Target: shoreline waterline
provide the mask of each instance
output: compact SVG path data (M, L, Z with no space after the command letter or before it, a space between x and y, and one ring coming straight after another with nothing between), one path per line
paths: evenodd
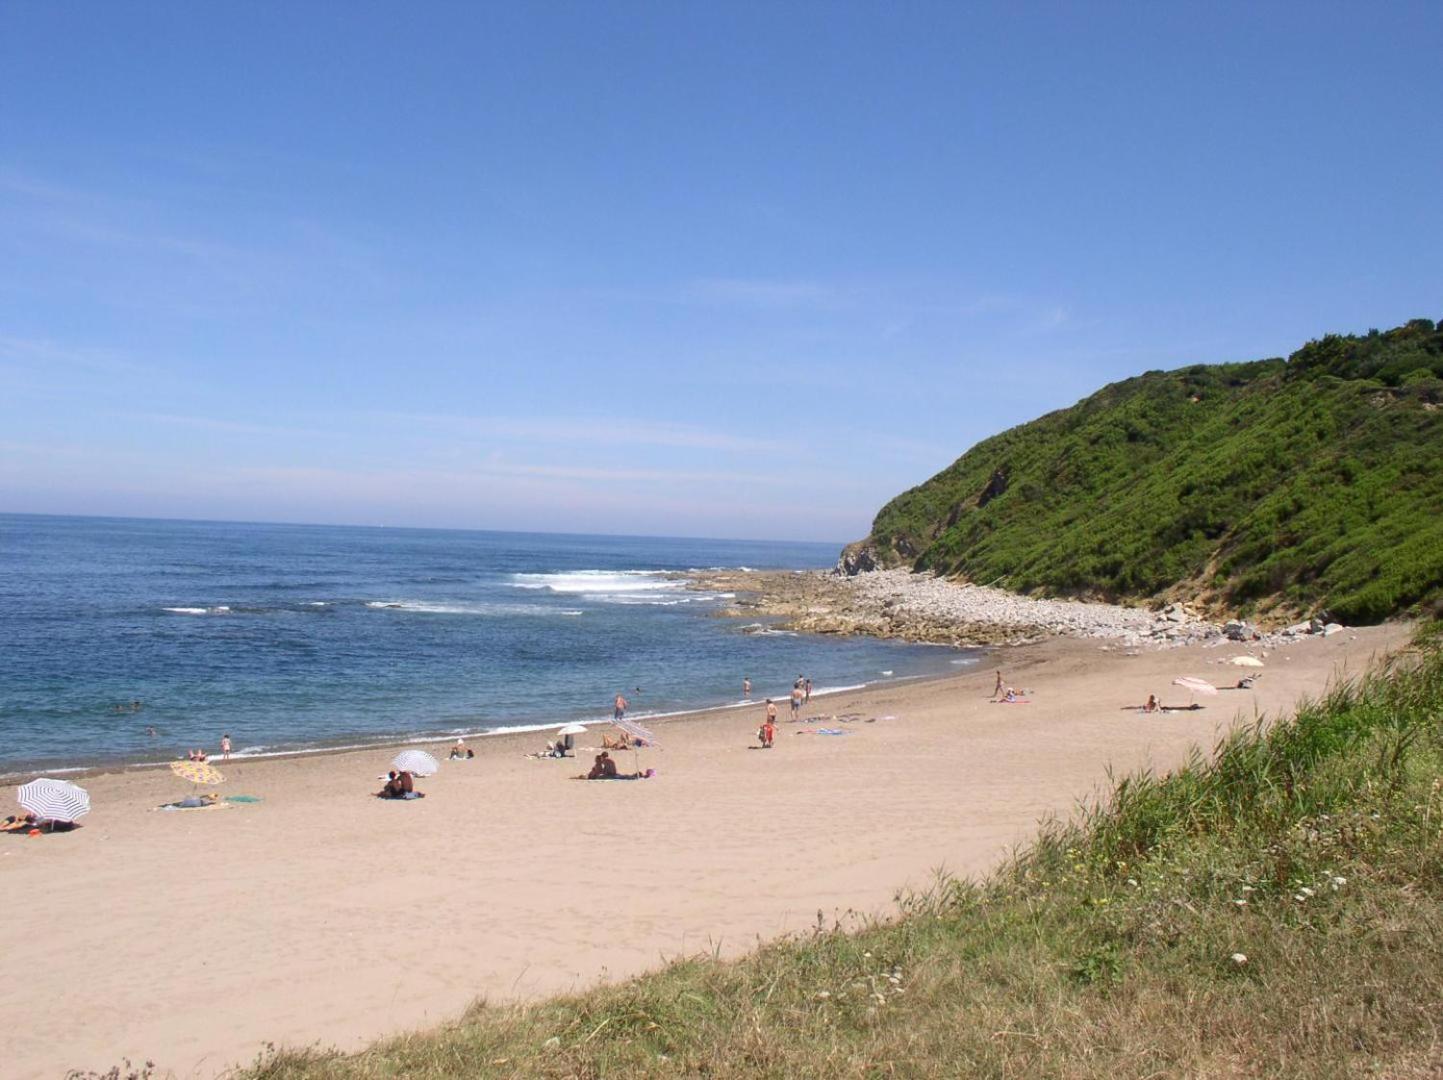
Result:
M184 786L164 768L125 769L87 781L93 810L75 831L6 843L6 874L21 893L48 897L47 919L65 928L63 949L23 918L0 928L0 953L32 977L12 1003L65 998L65 1011L41 1011L14 1032L6 1066L20 1078L107 1067L123 1056L204 1080L275 1046L360 1049L376 1039L447 1022L480 996L495 1004L532 1001L653 970L670 959L701 953L731 958L773 939L812 930L820 910L844 921L894 913L898 889L925 888L939 867L962 877L984 874L1036 833L1038 820L1071 814L1123 773L1174 768L1237 724L1278 716L1407 641L1408 627L1384 625L1274 653L1253 688L1210 700L1204 711L1143 715L1138 706L1183 671L1206 676L1228 660L1202 645L1132 654L1065 637L1008 651L942 677L888 681L812 699L794 724L783 714L773 749L762 750L754 734L761 711L724 706L656 720L659 749L639 752L653 778L633 783L581 783L594 738L580 737L576 759L534 757L544 737L532 732L476 741L476 759L443 763L416 802L373 798L390 754L380 748L251 760L228 773L224 791L248 796L208 808L160 812ZM1025 705L992 701L994 663L1011 683L1033 688ZM174 966L175 941L208 940L206 965ZM170 972L141 999L130 992L138 969ZM417 965L415 940L447 943ZM215 1008L214 986L224 985L226 1008Z
M212 765L312 757L318 755L448 744L458 739L477 740L554 731L570 722L590 728L610 727L611 719L602 716L573 720L555 720L544 723L525 721L512 725L449 729L445 731L384 734L367 741L342 741L278 747L265 746L233 750L227 762L218 751L208 756ZM166 768L179 757L156 760L111 760L16 769L6 765L0 773L0 786L43 775L72 779ZM983 661L987 651L979 648L971 655L950 660L948 670L931 673L888 677L849 685L814 688L810 697L814 699L902 684L912 685L958 677ZM639 722L670 722L703 718L711 714L763 707L766 697L716 703L656 713L628 711L628 719ZM780 708L786 699L775 698Z

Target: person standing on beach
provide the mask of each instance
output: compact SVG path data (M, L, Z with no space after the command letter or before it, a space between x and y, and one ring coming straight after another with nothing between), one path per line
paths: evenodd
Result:
M998 698L1003 693L1004 686L1002 674L999 668L996 673L996 679L992 697L994 699Z
M229 761L231 750L231 742L229 734L223 734L220 743L220 747L223 760Z
M800 685L793 688L790 698L791 714L793 720L797 720L802 703L803 695L803 691Z
M623 719L628 705L627 699L618 691L614 701L614 719L619 720Z
M743 694L744 700L750 700L751 694L751 681L748 677L744 677L743 684Z
M804 693L803 703L809 703L812 690L812 681L809 677L804 680L804 685L803 687Z
M777 707L771 698L766 699L765 723L774 727L777 716Z

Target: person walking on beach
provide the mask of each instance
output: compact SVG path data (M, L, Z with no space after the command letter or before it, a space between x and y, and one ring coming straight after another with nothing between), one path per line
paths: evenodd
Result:
M802 704L803 694L802 687L798 686L792 690L790 698L791 712L791 716L794 721L797 719Z
M996 672L996 679L992 696L993 700L997 698L1003 693L1004 685L1002 674L999 668Z
M223 761L230 761L231 745L230 735L223 733L220 744Z
M765 722L774 726L777 716L777 707L771 698L766 698Z
M803 692L804 691L803 703L809 703L812 690L812 681L809 677L804 680Z
M625 697L618 691L614 701L614 711L613 715L615 720L619 720L624 719L625 713L629 703Z

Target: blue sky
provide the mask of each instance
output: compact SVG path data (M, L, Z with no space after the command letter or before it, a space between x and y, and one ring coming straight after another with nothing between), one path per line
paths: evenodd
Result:
M833 540L862 536L880 503L946 465L975 441L1147 369L1284 354L1314 335L1443 317L1443 5L581 4L0 2L0 510Z

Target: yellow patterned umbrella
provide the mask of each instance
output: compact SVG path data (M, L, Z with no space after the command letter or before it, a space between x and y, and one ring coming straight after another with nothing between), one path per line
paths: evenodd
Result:
M177 776L197 784L215 785L224 782L224 776L216 769L207 762L189 761L171 761L170 768Z

